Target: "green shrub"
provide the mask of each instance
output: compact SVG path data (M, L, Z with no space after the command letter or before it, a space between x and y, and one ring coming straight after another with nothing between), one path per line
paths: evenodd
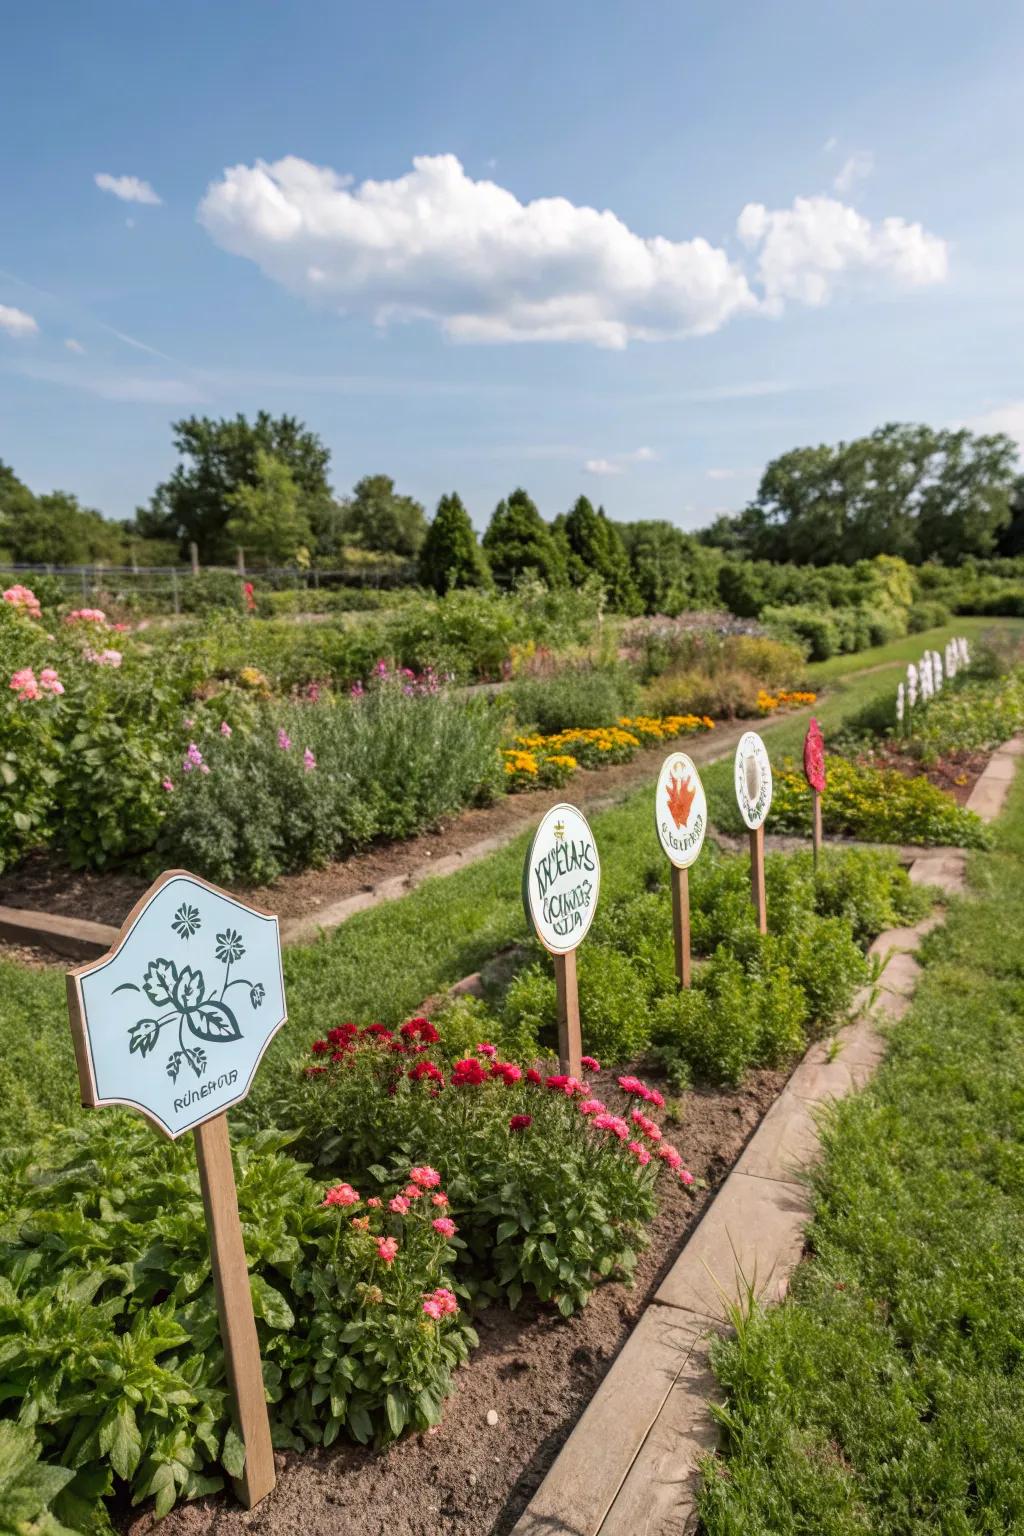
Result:
M517 723L524 728L533 726L542 734L548 735L572 728L593 729L612 725L623 715L631 712L637 693L635 681L627 668L620 664L603 667L583 666L570 667L551 676L519 678L512 686L511 692Z
M924 777L909 778L894 769L882 769L830 755L828 762L828 783L821 802L824 829L828 834L853 836L866 841L984 847L990 841L983 823ZM801 772L795 771L788 758L775 774L770 823L771 830L810 833L812 804L811 793Z
M950 622L951 611L943 602L933 599L920 599L912 604L908 612L907 620L909 633L917 633L945 626Z
M1024 727L1024 673L1016 669L1011 675L987 679L961 674L923 707L916 709L911 724L911 746L928 762L958 751L989 751L1002 744Z
M788 607L766 607L762 613L762 620L777 638L796 642L805 646L812 661L826 660L844 648L839 628L832 614L806 607L792 606Z
M49 1508L75 1474L72 1469L40 1464L38 1443L32 1429L8 1420L0 1420L0 1536L76 1536L75 1532L58 1521Z

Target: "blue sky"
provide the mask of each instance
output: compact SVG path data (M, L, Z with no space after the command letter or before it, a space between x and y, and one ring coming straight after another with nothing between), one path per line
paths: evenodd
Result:
M592 0L496 7L455 3L115 3L42 0L5 18L0 132L0 454L38 491L60 486L114 516L129 515L174 464L170 421L189 413L292 412L331 446L336 489L381 470L429 505L455 487L482 527L499 497L522 482L551 517L583 490L617 517L664 516L687 528L745 502L766 460L791 446L855 435L891 419L1003 427L1024 440L1023 142L1024 6L920 0L710 5Z

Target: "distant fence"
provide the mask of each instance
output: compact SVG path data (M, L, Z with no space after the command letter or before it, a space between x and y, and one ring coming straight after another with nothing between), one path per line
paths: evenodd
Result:
M417 568L414 562L391 565L355 564L331 569L274 567L254 571L236 567L114 565L102 563L61 566L44 563L0 563L0 588L19 582L30 586L34 577L45 601L46 589L66 601L81 601L83 606L117 605L138 611L181 614L242 605L243 584L251 581L258 596L268 592L292 595L292 602L284 598L273 607L285 611L313 613L347 606L346 594L379 594L383 603L389 590L417 583ZM378 606L372 599L365 603L354 601L351 607Z

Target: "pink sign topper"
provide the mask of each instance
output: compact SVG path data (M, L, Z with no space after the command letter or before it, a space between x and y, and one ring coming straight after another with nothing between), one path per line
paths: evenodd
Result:
M812 717L805 737L803 759L805 776L810 787L819 793L824 792L826 781L824 742L821 730L816 719Z

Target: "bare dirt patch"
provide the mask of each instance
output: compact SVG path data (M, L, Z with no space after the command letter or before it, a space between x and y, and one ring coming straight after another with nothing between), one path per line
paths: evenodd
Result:
M932 764L924 764L918 757L902 748L898 742L888 742L879 746L861 760L878 767L895 769L910 778L923 777L953 797L960 806L965 805L974 786L984 770L992 754L987 751L963 751L950 754Z
M146 1512L129 1527L129 1536L229 1536L254 1530L272 1536L508 1536L706 1206L786 1080L786 1073L759 1071L737 1091L690 1091L680 1099L681 1125L667 1127L695 1175L707 1180L708 1188L691 1198L677 1183L660 1180L659 1208L631 1290L617 1283L601 1287L584 1311L567 1322L547 1308L486 1308L476 1320L481 1345L458 1375L440 1426L377 1452L349 1445L278 1457L279 1485L263 1503L248 1514L221 1496L178 1508L160 1523ZM486 1422L491 1408L499 1415L495 1427Z

